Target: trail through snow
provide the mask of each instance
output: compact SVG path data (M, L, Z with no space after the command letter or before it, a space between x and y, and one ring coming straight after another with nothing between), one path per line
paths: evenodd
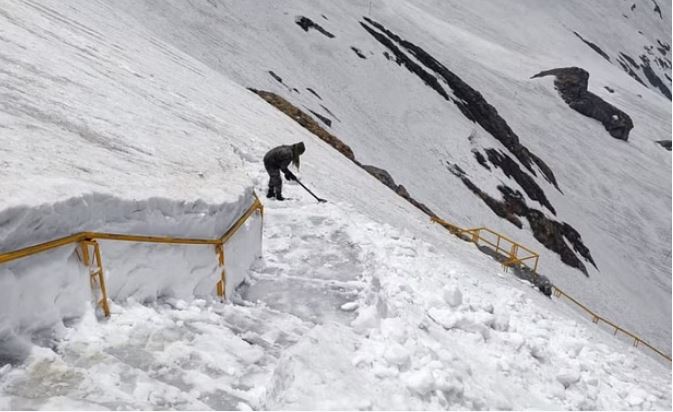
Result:
M301 195L295 200L284 202L266 201L263 257L252 267L248 281L240 288L232 303L169 299L146 305L130 300L114 303L112 319L98 323L91 312L80 322L65 328L58 339L35 347L25 364L0 367L0 409L346 409L671 409L670 369L584 322L560 314L555 303L503 273L464 267L461 262L406 233L363 217L344 204L316 204ZM485 258L485 268L498 267ZM286 191L300 192L290 184Z

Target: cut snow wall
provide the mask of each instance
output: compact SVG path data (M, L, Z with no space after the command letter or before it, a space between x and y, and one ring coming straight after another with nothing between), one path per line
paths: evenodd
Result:
M0 265L0 358L7 349L2 347L17 337L31 337L39 332L53 333L63 328L63 323L82 316L94 303L87 269L78 257L79 244L71 244L59 248ZM107 240L99 240L108 295L112 301L122 302L129 298L142 302L150 302L163 297L172 297L189 300L195 297L216 299L216 284L220 277L221 270L214 245L178 245L154 244ZM135 233L127 229L123 233L219 238L246 210L255 199L250 189L234 203L215 206L193 203L162 201L126 202L117 200L117 210L113 205L113 198L92 196L87 200L104 199L105 210L114 210L111 215L99 212L97 227L84 227L84 223L79 221L68 229L47 225L49 234L69 235L78 229L107 230L124 227L144 228ZM254 212L224 246L227 278L226 297L244 280L248 269L255 259L261 255L262 219L260 214ZM21 216L32 214L42 222L59 217L58 208L42 206L34 211L23 210ZM142 218L137 221L121 218L129 215L118 210L129 209L132 205L144 207L134 212ZM162 221L160 227L168 229L167 234L141 220L151 215ZM83 207L88 201L69 202ZM97 212L78 210L90 217ZM35 237L45 240L45 233L37 233ZM199 204L197 214L184 209L192 209ZM160 211L150 209L158 204L162 206ZM14 231L18 234L18 225L12 225ZM41 214L46 209L54 212ZM3 241L3 252L8 251ZM112 221L104 221L112 216Z

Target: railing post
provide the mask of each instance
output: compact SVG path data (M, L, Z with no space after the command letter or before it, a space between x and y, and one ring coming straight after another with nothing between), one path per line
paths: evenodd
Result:
M472 233L472 242L476 244L477 246L479 243L480 236L480 231L479 229L475 229Z
M223 243L218 243L215 247L218 258L218 267L221 269L220 274L220 278L216 284L216 290L217 296L221 298L223 302L226 298L226 274L225 263L224 248Z
M513 262L517 260L517 256L518 246L517 244L513 243L511 248L510 251L510 258L512 261Z
M82 259L84 264L87 268L89 270L90 282L94 296L97 302L97 306L100 306L106 318L110 316L110 312L104 274L99 243L94 239L86 239L79 243L82 251ZM89 247L93 246L94 250L93 256L90 255ZM96 295L96 289L100 289L100 300Z
M537 270L539 261L539 255L537 255L535 259L535 263L534 265L533 272L537 274Z

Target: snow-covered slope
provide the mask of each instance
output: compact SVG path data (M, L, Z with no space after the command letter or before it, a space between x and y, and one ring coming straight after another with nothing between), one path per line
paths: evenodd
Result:
M1 352L0 381L0 408L397 408L601 408L670 409L670 366L652 359L503 273L498 264L449 234L371 176L245 88L274 89L295 103L332 117L333 131L354 149L357 159L385 168L416 197L444 217L466 226L486 223L532 245L536 243L528 232L499 221L446 168L446 162L458 163L485 191L503 177L472 165L471 143L507 150L406 70L382 56L383 49L359 23L369 13L368 4L292 3L253 4L83 1L4 2L0 7L0 142L0 243L2 252L84 229L203 237L219 236L267 183L260 159L271 146L303 140L307 146L301 169L301 179L331 203L317 206L297 185L286 185L287 204L267 204L263 259L257 263L235 306L213 303L198 284L215 262L200 263L213 251L103 246L114 299L112 319L95 323L83 275L70 251L59 251L52 267L46 257L0 267L3 287ZM559 213L581 232L602 272L591 270L589 279L557 262L555 253L543 255L544 273L662 346L670 344L670 306L670 266L670 245L656 244L665 253L623 257L659 229L670 239L670 156L645 136L670 127L662 97L637 85L619 83L620 107L633 116L636 127L628 144L611 139L605 130L565 107L548 79L528 80L532 73L562 65L555 54L525 71L522 65L544 47L477 23L480 3L451 17L445 3L372 3L371 17L429 50L481 92L501 112L525 144L552 166L563 194L537 177ZM33 311L30 299L66 301L65 311L39 318L43 323L26 325L48 311ZM595 80L601 66L610 80L627 76L597 60L590 52L579 59ZM336 36L301 30L294 17L308 14ZM641 209L644 220L641 233L614 217ZM16 298L12 284L23 283L22 312L4 305ZM254 239L229 255L250 257L259 245ZM630 270L642 266L640 286L632 291ZM270 69L302 93L291 92L268 74ZM616 311L613 299L634 302L633 309ZM134 276L159 279L149 289ZM593 196L597 206L581 197L591 190L605 194ZM609 201L630 192L631 201L620 204ZM26 316L20 325L5 322L16 314ZM580 165L567 161L575 155L588 160ZM361 59L349 48L355 45L368 59ZM643 95L639 110L629 101ZM49 289L32 297L30 287ZM57 332L35 333L38 325ZM589 130L582 141L577 130ZM653 306L661 316L649 316Z
M298 410L499 409L576 410L669 409L671 400L669 368L616 340L586 320L575 320L556 303L505 275L495 262L485 259L465 243L439 248L392 226L371 220L349 205L292 200L284 204L270 202L267 208L263 259L252 269L249 284L243 288L237 304L209 304L203 299L184 300L169 298L147 306L132 300L113 305L113 318L106 323L96 322L91 313L64 332L64 339L53 343L53 350L36 346L23 366L2 369L0 405L4 409L240 409Z
M487 226L511 236L542 254L541 272L604 315L665 348L671 345L671 155L654 141L671 138L671 104L658 88L647 82L641 68L634 72L648 87L629 76L617 61L622 53L637 60L640 53L650 57L656 76L670 88L670 62L670 3L638 2L636 7L611 1L546 3L534 0L508 3L443 1L353 1L345 3L292 1L260 5L237 2L123 1L126 11L159 37L244 86L276 92L300 108L332 120L328 129L350 146L360 162L384 168L416 198L445 219L464 227ZM463 98L407 49L394 42L409 58L433 77L449 96L449 101L404 66L396 63L394 53L370 32L383 33L370 22L378 23L395 35L423 49L471 87L482 94L517 135L521 144L545 163L552 171L559 188L547 182L538 166L527 170L522 162L516 162L544 194L553 209L524 195L528 207L538 209L551 219L568 224L577 231L596 265L580 256L568 236L559 242L585 266L589 277L562 263L558 254L544 247L534 236L526 218L521 229L499 217L447 169L447 163L460 167L477 187L494 198L502 199L498 184L523 192L521 184L491 163L489 171L475 159L475 150L485 156L489 148L517 158L482 125L465 117L457 103ZM546 69L577 66L589 71L589 90L630 115L635 125L627 143L613 138L599 122L569 108L554 89L552 78L530 79L535 74ZM326 32L296 24L304 16ZM576 35L599 46L606 59Z

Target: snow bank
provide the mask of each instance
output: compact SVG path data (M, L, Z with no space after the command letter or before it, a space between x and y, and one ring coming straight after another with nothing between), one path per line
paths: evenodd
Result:
M90 195L47 207L31 208L26 207L13 211L18 218L10 220L11 224L2 232L9 241L2 245L23 245L36 240L45 240L79 231L93 231L136 234L207 238L214 239L222 236L253 202L252 190L248 190L237 202L209 206L203 202L178 203L163 199L130 202L103 195ZM78 257L76 244L72 244L0 266L0 346L11 347L8 342L38 334L51 338L59 336L58 331L63 328L63 323L82 316L93 300L88 272ZM215 298L215 286L220 277L220 269L214 245L170 245L101 240L100 245L109 298L113 301L122 302L130 298L144 303L170 297L187 300L199 297L210 299ZM254 213L225 245L225 267L227 274L226 297L245 279L246 271L261 252L261 217ZM11 358L18 351L10 350L4 355Z

